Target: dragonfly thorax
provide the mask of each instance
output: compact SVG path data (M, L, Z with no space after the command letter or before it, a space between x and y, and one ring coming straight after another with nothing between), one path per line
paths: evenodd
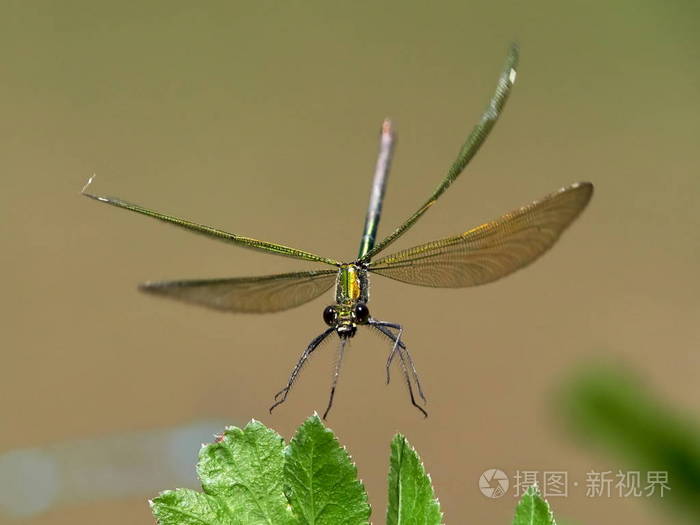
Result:
M336 283L336 301L338 304L351 305L357 302L367 303L369 298L368 290L369 286L367 274L367 270L354 263L341 265L338 271Z

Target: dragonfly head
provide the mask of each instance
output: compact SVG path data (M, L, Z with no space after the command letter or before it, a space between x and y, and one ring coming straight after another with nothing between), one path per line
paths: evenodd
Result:
M356 302L348 305L340 304L330 305L324 309L323 314L324 322L329 326L334 327L338 336L344 339L354 337L358 324L367 324L370 318L369 310L364 302Z

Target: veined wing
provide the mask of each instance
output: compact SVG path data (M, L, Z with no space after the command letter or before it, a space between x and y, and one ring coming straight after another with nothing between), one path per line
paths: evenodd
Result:
M501 278L531 263L548 250L586 206L592 196L593 185L589 183L576 183L497 219L455 236L431 242L393 254L375 261L368 266L371 272L400 281L423 286L438 287L464 287L484 284Z
M495 92L490 100L488 105L479 122L474 128L461 148L456 159L445 177L425 203L413 214L407 220L360 258L361 262L368 263L374 256L387 247L407 231L438 199L460 175L479 149L490 133L501 113L504 107L516 78L519 56L518 46L514 44L510 48L504 68L499 78Z
M317 297L329 289L335 282L337 270L318 270L263 276L221 279L169 281L144 283L138 288L145 292L204 306L219 310L240 313L267 313L285 310L301 305Z
M297 259L328 264L334 266L340 266L340 262L304 251L278 244L259 240L230 233L183 219L157 212L117 198L94 195L84 191L92 181L92 177L83 189L82 194L95 200L151 217L209 237L248 248Z

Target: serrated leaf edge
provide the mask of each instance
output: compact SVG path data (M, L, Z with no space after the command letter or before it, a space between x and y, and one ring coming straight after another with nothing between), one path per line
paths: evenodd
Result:
M538 483L536 482L530 485L519 501L516 507L520 505L525 497L530 497L541 500L545 505L547 512L547 517L552 525L557 525L556 520L554 516L552 508L548 500L543 497L539 489ZM533 510L534 508L534 501L533 503Z
M441 507L439 498L436 495L435 490L430 473L428 473L422 458L416 449L406 437L403 433L397 432L390 443L390 449L396 439L400 440L403 446L406 446L415 456L417 458L423 475L427 477L431 491L431 497L437 504L441 523L444 523L444 514ZM390 465L389 476L391 472L391 465ZM390 455L390 462L391 464L391 453ZM387 504L387 513L389 508Z
M283 452L286 458L290 452L292 447L292 443L296 440L299 433L307 424L318 424L324 433L330 434L331 440L338 445L338 448L343 450L353 470L354 479L353 484L360 487L363 497L363 502L369 510L369 517L373 511L372 507L369 503L369 497L365 486L362 480L358 475L358 469L352 455L348 450L346 446L342 444L333 430L325 424L316 411L303 421L296 429L293 435L285 447ZM289 498L285 489L285 495ZM368 519L367 523L372 523ZM291 501L290 506L291 509Z

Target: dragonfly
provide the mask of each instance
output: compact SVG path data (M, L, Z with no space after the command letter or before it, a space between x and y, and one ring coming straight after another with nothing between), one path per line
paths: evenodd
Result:
M389 119L384 121L380 135L380 145L358 257L349 263L299 249L232 233L162 213L117 198L87 193L92 177L81 191L86 196L101 202L144 215L217 240L253 250L332 267L262 276L147 282L138 286L143 292L227 312L244 313L270 313L294 308L317 298L334 287L334 302L323 310L322 317L327 327L307 345L293 368L286 384L275 396L270 411L285 402L303 367L323 341L336 334L340 342L324 420L332 407L346 345L360 326L374 330L392 345L386 363L386 383L390 382L390 367L397 359L412 404L427 418L426 400L414 362L403 339L403 326L398 323L383 321L372 316L368 307L370 275L377 275L414 285L438 288L456 288L477 286L498 280L532 263L551 248L566 228L578 217L592 197L593 185L588 182L577 182L495 219L460 233L386 255L379 255L410 229L435 203L460 175L486 139L501 114L516 78L519 56L518 46L512 45L492 96L480 119L466 140L446 175L425 202L408 219L377 243L377 232L396 135Z

